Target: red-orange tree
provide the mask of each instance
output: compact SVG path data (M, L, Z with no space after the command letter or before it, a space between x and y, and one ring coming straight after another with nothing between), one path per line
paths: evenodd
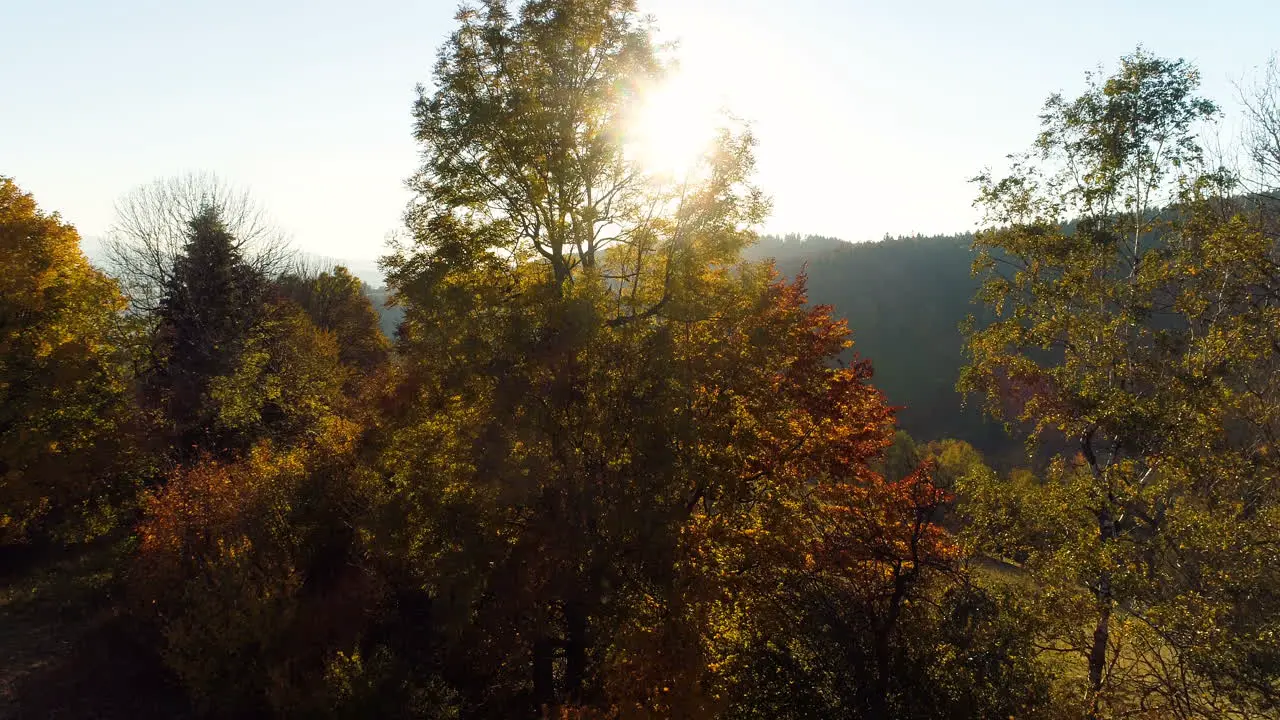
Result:
M206 455L170 474L148 499L137 533L139 544L128 575L134 610L155 632L158 655L183 684L198 708L209 715L232 717L269 713L274 716L313 717L341 707L341 691L326 680L330 665L349 654L372 623L382 596L382 584L361 560L364 553L356 529L379 497L379 482L362 461L361 425L331 414L315 420L306 438L294 438L289 444L261 442L240 457L225 461Z

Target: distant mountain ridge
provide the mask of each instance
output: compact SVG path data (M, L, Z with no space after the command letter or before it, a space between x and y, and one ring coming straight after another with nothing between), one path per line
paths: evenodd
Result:
M965 359L960 325L971 313L981 322L984 310L971 302L979 283L970 273L974 257L971 233L954 235L901 237L857 244L826 236L766 235L745 254L752 259L773 258L780 272L791 279L802 271L806 272L810 303L831 305L837 315L847 320L853 335L855 352L871 361L875 372L873 382L893 405L903 406L898 416L901 427L918 440L930 440L948 437L966 440L990 456L1010 459L1021 453L1021 445L1007 435L999 424L983 417L976 399L966 406L954 388Z

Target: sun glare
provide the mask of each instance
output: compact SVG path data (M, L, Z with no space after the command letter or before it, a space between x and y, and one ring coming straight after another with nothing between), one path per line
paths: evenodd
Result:
M714 140L717 129L726 125L712 89L678 72L662 83L646 90L631 122L631 146L637 160L651 173L680 180L693 171Z

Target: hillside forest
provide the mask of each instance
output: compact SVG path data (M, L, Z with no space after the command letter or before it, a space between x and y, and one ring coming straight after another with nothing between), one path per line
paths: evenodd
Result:
M208 173L158 179L121 198L103 257L89 261L74 227L7 176L0 183L0 717L598 718L844 718L1247 719L1280 717L1280 72L1274 67L1241 87L1241 151L1229 157L1207 151L1224 111L1201 94L1195 65L1137 49L1047 100L1026 149L974 172L972 191L985 220L975 233L852 244L824 237L760 237L770 200L753 183L755 141L747 125L724 128L686 172L655 172L637 161L620 129L641 88L662 78L674 61L629 0L487 0L463 8L410 108L419 162L402 228L380 261L387 285L374 291L345 268L301 260L251 195Z

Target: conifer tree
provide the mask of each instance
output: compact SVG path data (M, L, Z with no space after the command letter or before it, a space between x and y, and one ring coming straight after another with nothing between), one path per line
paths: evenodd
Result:
M243 439L219 436L208 395L212 378L232 374L249 337L262 315L264 280L243 258L234 239L214 208L206 208L191 219L182 255L178 257L157 309L158 330L157 367L152 383L173 431L173 441L179 457L188 458L197 450L219 453L243 446Z

